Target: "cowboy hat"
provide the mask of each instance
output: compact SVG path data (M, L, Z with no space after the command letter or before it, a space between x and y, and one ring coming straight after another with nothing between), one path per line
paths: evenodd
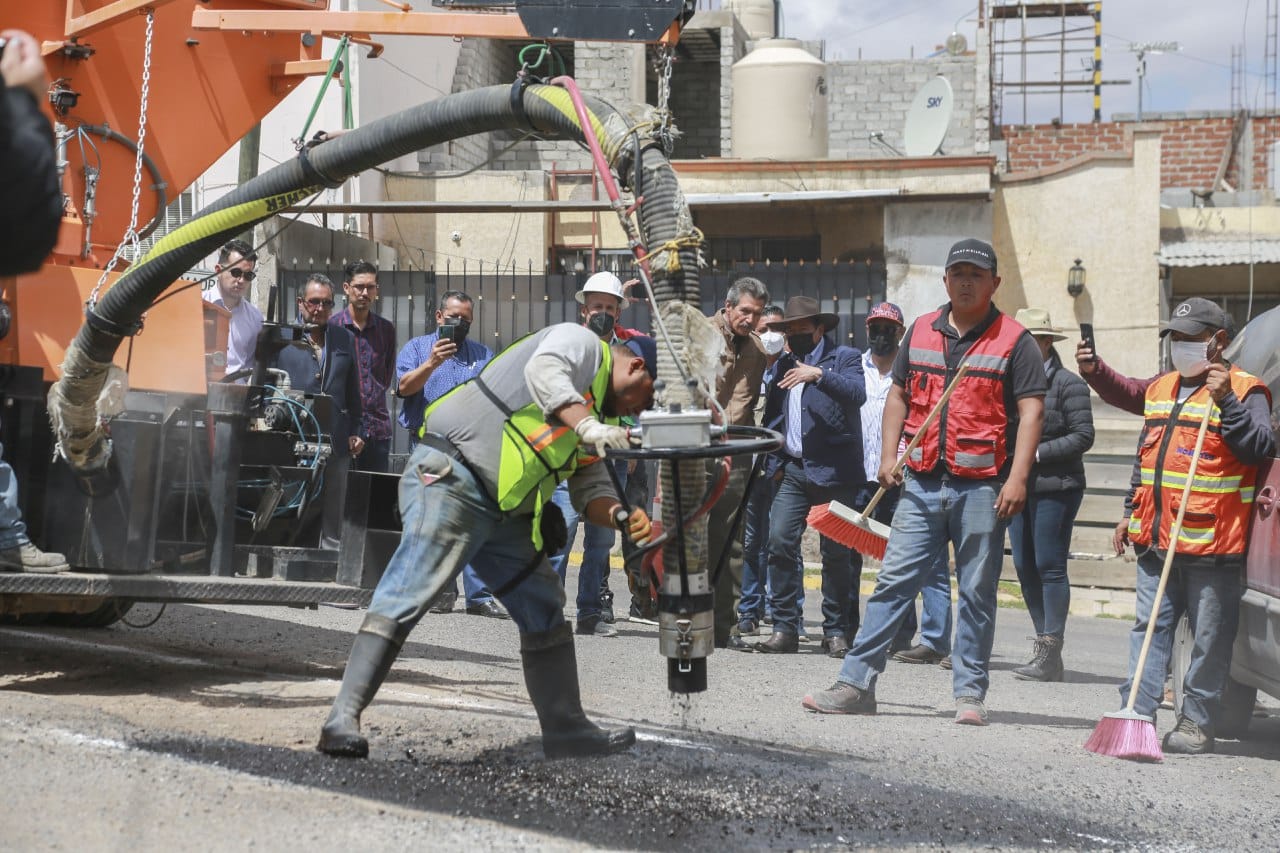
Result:
M767 328L777 330L792 322L813 319L827 331L835 329L839 322L838 316L833 313L820 312L820 303L815 299L805 296L795 296L788 299L785 306L784 315L781 319L766 323Z
M1015 321L1026 328L1034 336L1042 336L1049 337L1054 341L1065 340L1067 336L1062 334L1060 330L1052 326L1048 310L1037 308L1022 308L1015 314Z

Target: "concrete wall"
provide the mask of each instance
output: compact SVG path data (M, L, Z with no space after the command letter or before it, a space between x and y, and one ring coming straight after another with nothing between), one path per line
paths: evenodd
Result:
M942 147L946 154L961 155L977 153L975 122L977 109L976 64L973 56L950 57L946 56L914 60L832 62L828 64L830 156L834 159L884 157L887 152L869 143L869 133L883 131L884 140L899 151L904 151L903 132L908 111L917 91L932 78L939 75L946 77L954 92L953 116Z
M1133 134L1132 158L1104 160L1046 176L1020 180L1004 177L996 187L993 230L1003 281L996 299L1002 310L1010 313L1029 305L1049 310L1053 322L1074 337L1081 321L1095 324L1099 355L1123 374L1147 377L1159 368L1158 331L1161 315L1159 270L1156 261L1160 231L1159 207L1161 140L1159 132L1139 131ZM1085 293L1074 300L1066 292L1067 271L1079 257L1088 271ZM1073 363L1071 346L1065 341L1058 350L1068 364Z
M992 204L981 201L965 200L930 202L897 202L886 205L884 219L884 245L887 270L887 300L899 305L909 320L935 309L947 299L942 279L947 252L953 243L968 236L990 241L992 237Z

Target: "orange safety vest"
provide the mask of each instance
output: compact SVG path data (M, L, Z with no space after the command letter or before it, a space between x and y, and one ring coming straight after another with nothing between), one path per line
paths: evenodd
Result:
M1025 328L1004 314L999 314L963 357L970 369L938 416L907 460L907 465L915 471L928 472L934 470L942 453L948 470L958 477L981 479L996 476L1006 461L1008 420L1005 403L1005 388L1012 353ZM909 442L916 434L956 371L948 368L945 359L945 337L932 325L942 313L940 309L915 321L908 346L909 370L907 387L909 407L904 427L904 439Z
M1211 406L1208 429L1197 466L1175 552L1190 555L1239 555L1245 550L1254 495L1257 466L1239 461L1228 447L1221 434L1220 410L1203 384L1181 404L1176 401L1180 374L1172 371L1158 378L1147 389L1144 410L1146 431L1139 452L1141 482L1136 492L1128 529L1131 542L1150 547L1158 524L1158 549L1166 551L1170 548L1170 533L1180 505L1205 406ZM1240 400L1259 387L1270 397L1265 385L1245 371L1232 367L1229 374L1233 391Z

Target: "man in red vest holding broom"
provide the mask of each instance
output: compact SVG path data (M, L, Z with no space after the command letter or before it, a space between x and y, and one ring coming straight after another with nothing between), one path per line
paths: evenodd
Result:
M1242 594L1241 583L1257 465L1275 452L1269 391L1257 378L1223 361L1222 353L1232 338L1230 317L1212 301L1194 296L1177 306L1161 335L1170 337L1170 356L1175 370L1156 378L1146 390L1143 428L1126 508L1129 525L1117 528L1115 543L1117 555L1131 542L1137 553L1137 620L1131 634L1130 677L1120 692L1127 701L1168 549L1174 550L1166 591L1161 600L1149 654L1141 672L1134 712L1153 719L1160 703L1176 623L1183 612L1188 614L1194 638L1190 665L1184 680L1182 714L1162 745L1166 753L1203 754L1214 750L1214 722L1230 665ZM1187 473L1206 405L1212 406L1180 530L1172 530L1186 484Z
M902 492L875 592L868 600L864 620L833 687L804 697L804 708L825 714L876 714L875 685L897 631L938 559L944 559L948 542L954 545L959 595L957 627L953 651L953 688L959 724L985 725L989 660L994 638L997 584L1003 560L1005 526L1025 505L1028 478L1041 430L1047 382L1040 350L1029 333L991 303L999 282L995 251L986 242L966 238L950 248L943 279L950 302L913 322L896 359L883 419L880 482L886 489L902 483ZM904 473L895 458L900 439L914 439L963 363L969 369L907 460Z

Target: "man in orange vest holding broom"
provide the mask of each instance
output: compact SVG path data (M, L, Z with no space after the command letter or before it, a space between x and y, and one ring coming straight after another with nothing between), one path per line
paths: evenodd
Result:
M1270 423L1271 402L1268 390L1257 378L1223 361L1222 353L1232 338L1230 317L1212 301L1194 296L1177 306L1161 335L1169 337L1173 371L1156 378L1146 390L1144 419L1127 507L1128 526L1116 528L1115 547L1119 555L1131 541L1137 553L1137 620L1131 634L1130 679L1121 688L1122 699L1127 701L1168 549L1175 550L1165 593L1161 600L1149 654L1140 677L1134 712L1153 719L1161 700L1175 626L1182 613L1187 612L1194 637L1190 665L1184 680L1183 712L1162 743L1166 753L1200 754L1214 751L1214 721L1230 667L1232 648L1238 624L1241 582L1257 466L1276 451ZM1179 531L1173 530L1205 406L1212 408Z
M948 542L954 544L959 595L957 627L953 650L953 688L959 724L985 725L989 660L994 638L997 583L1002 565L1005 526L1025 505L1028 477L1040 435L1047 382L1040 350L1028 332L991 303L999 282L995 251L984 241L969 239L956 243L948 254L943 280L950 302L912 322L897 357L883 418L880 484L887 488L903 485L875 592L868 600L862 625L832 688L803 697L804 708L824 714L876 714L875 686L896 633L938 559L944 559ZM968 369L932 424L924 424L963 363ZM906 457L905 474L895 455L901 438L911 439L923 428L924 438Z

